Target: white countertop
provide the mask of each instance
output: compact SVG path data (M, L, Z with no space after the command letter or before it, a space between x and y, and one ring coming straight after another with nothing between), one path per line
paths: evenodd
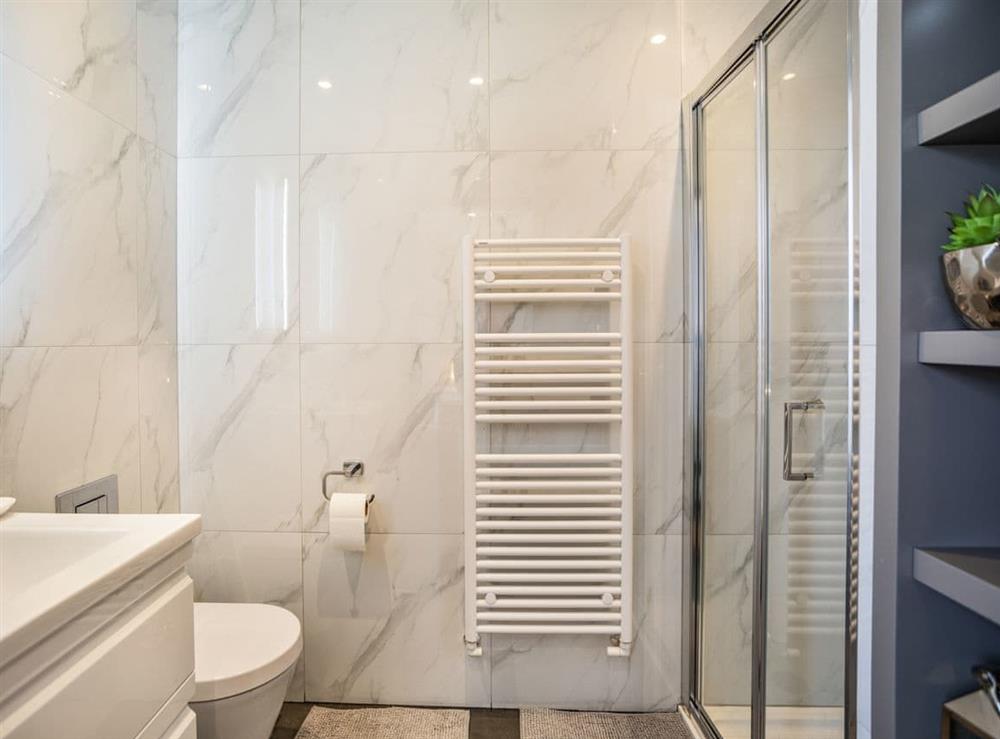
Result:
M0 518L0 667L82 612L193 539L201 531L200 516L173 514L139 515L125 514L103 515L78 515L35 513L11 513Z

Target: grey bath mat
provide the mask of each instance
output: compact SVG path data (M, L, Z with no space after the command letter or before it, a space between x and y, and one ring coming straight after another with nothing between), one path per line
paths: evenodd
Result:
M535 708L524 708L520 714L520 725L521 739L692 739L679 713L653 713L639 714L563 711Z
M295 739L416 739L467 739L469 731L469 712L465 710L408 708L398 707L354 709L332 709L316 706L310 710Z

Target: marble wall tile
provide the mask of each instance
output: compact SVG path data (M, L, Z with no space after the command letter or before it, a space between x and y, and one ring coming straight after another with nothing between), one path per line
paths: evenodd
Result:
M136 3L116 0L5 0L0 11L3 15L4 53L20 62L60 90L90 105L132 131L136 129Z
M680 42L677 31L677 5L673 2L532 2L503 1L491 3L490 32L491 76L491 143L494 150L631 149L678 148L680 86ZM658 45L650 42L659 33L667 38Z
M635 434L635 531L646 534L679 534L682 530L684 427L684 345L679 343L663 344L636 344L634 348L636 375L634 404L636 417Z
M325 534L303 534L306 677L305 699L317 701L435 705L486 706L490 703L489 647L483 657L466 657L463 639L463 536L455 535L371 534L365 553L344 552L333 547Z
M179 213L178 236L178 331L181 344L240 343L265 343L297 340L298 332L298 166L297 157L232 157L180 160L178 172Z
M721 59L723 55L766 4L768 0L681 0L683 89L685 95L689 94Z
M204 531L195 540L193 557L188 569L194 583L196 602L236 602L266 603L286 608L303 621L303 605L301 535L297 533L249 532L232 532ZM300 660L286 696L288 701L303 701L305 653Z
M138 351L138 401L139 447L141 475L141 510L145 513L180 513L179 482L178 390L177 351L176 345L141 345Z
M133 134L57 88L47 84L17 63L9 62L3 67L3 124L2 159L5 172L18 174L5 177L2 213L3 289L4 296L1 345L46 346L135 344L137 332L136 275L137 145Z
M179 351L179 375L181 502L183 511L202 514L204 530L275 531L301 531L299 436L299 382L298 347L277 345L273 346L182 346Z
M681 209L680 160L676 152L607 151L601 152L575 151L567 152L506 152L494 154L491 163L491 237L581 237L630 235L633 257L634 296L633 336L640 341L682 341L684 336L684 269ZM536 326L534 330L557 330Z
M296 154L298 149L299 3L295 0L179 0L178 124L178 150L181 156Z
M168 153L177 155L178 0L137 0L137 129L139 135Z
M342 461L355 458L366 461L365 477L357 481L331 481L331 490L374 492L377 497L369 521L370 532L461 534L463 527L461 354L459 345L372 344L368 345L318 345L301 347L303 512L306 529L327 531L326 502L321 495L321 476L327 471L340 469Z
M488 113L487 3L482 0L336 3L325 0L306 0L302 6L302 143L302 153L394 151L454 151L487 149Z
M140 512L139 433L137 422L137 351L135 347L71 347L67 348L7 348L0 353L0 422L3 431L0 452L0 494L17 496L17 510L53 512L55 494L110 474L118 474L120 512Z
M302 342L454 342L459 338L461 292L460 275L462 235L484 233L489 203L488 161L486 155L470 153L435 153L427 154L380 154L303 157L301 163Z
M706 346L705 429L705 528L709 534L749 534L753 533L756 420L756 348L754 344L711 343Z
M750 705L752 613L753 535L708 534L704 539L704 584L702 617L701 666L702 677L701 694L704 705Z
M140 343L175 344L177 340L177 160L141 138L138 143L137 204L137 223L138 335Z
M630 658L608 657L606 637L494 636L492 642L492 691L494 707L517 707L531 705L591 710L672 710L680 700L681 598L681 536L635 536L635 640Z

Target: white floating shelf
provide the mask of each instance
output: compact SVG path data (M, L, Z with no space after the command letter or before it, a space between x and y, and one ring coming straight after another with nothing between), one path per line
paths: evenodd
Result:
M919 143L936 145L961 144L973 145L1000 144L1000 70L921 111L918 120Z
M967 329L969 330L921 332L919 342L919 362L926 364L934 364L991 367L1000 367L1000 330L993 331Z
M944 706L945 713L955 722L973 730L980 736L992 739L1000 739L1000 717L992 706L984 691L978 690L947 702Z
M914 576L916 580L944 595L996 624L1000 626L1000 548L961 548L921 549L914 549Z

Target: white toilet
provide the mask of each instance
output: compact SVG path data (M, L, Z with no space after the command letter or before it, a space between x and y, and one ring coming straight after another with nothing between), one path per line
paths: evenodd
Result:
M191 706L197 716L197 734L200 739L268 739L275 724L302 648L301 627L297 617L285 609L273 605L233 603L195 603L194 608L195 673L196 690Z

